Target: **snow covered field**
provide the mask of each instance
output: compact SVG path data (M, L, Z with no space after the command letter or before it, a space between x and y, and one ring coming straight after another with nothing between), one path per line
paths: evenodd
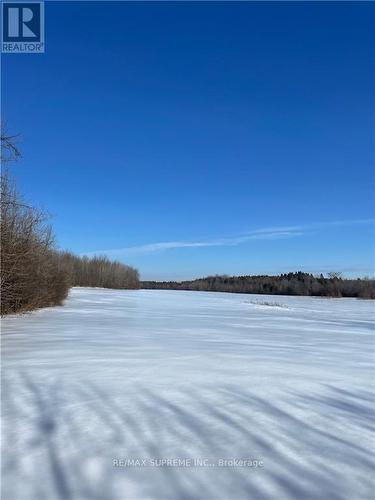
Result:
M118 291L76 288L72 291L64 306L42 310L28 315L8 317L2 321L2 500L30 499L34 500L81 499L87 500L132 499L276 499L362 500L374 498L374 423L373 419L374 357L374 302L351 299L327 299L245 295L175 291ZM222 459L246 459L262 461L256 467L232 462L223 466ZM187 459L177 467L170 463L159 467L156 459ZM125 466L127 460L147 460L142 466ZM281 305L261 305L264 301Z

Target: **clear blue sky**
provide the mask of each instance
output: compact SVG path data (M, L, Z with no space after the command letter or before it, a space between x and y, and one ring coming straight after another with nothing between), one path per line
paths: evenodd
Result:
M181 279L216 273L238 274L275 273L298 269L314 272L338 270L354 276L374 273L374 203L372 197L374 185L374 4L353 2L199 3L46 2L46 53L42 55L4 55L2 63L2 111L12 132L20 133L23 159L14 169L26 198L46 208L51 214L59 246L80 253L101 252L138 267L145 279Z

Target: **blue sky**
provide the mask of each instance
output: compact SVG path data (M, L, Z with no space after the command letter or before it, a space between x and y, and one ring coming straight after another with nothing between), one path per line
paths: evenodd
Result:
M240 2L148 3L102 2L46 2L46 53L42 55L2 55L2 113L11 131L19 133L23 158L13 170L27 199L51 212L59 246L80 253L102 253L138 267L145 279L182 279L217 273L237 274L274 273L296 270L315 272L337 270L354 276L374 273L374 84L374 3Z

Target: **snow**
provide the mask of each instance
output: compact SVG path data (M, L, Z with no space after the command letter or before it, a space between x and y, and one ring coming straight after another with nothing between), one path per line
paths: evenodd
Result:
M132 499L276 499L362 500L374 498L374 398L374 302L351 299L329 299L155 290L123 291L77 288L72 290L64 306L40 310L31 314L7 317L2 322L2 500L30 499L34 500L77 499L89 500ZM259 460L258 464L230 463L222 467L223 459ZM178 467L174 461L159 467L156 459L186 459Z

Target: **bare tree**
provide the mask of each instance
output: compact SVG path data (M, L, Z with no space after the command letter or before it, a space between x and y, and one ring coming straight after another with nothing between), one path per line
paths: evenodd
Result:
M1 148L2 162L6 164L1 173L1 199L0 203L1 217L0 227L1 237L1 266L0 273L1 295L1 313L6 314L14 312L30 310L48 305L54 305L60 303L66 297L69 287L69 283L61 266L55 249L52 229L45 213L25 203L18 191L10 173L6 167L9 162L16 159L20 156L17 148L9 135L1 134Z
M2 121L0 124L0 131L1 147L0 160L3 168L6 163L18 160L21 155L16 143L17 137L19 136L13 135L13 136L8 134L5 125Z

